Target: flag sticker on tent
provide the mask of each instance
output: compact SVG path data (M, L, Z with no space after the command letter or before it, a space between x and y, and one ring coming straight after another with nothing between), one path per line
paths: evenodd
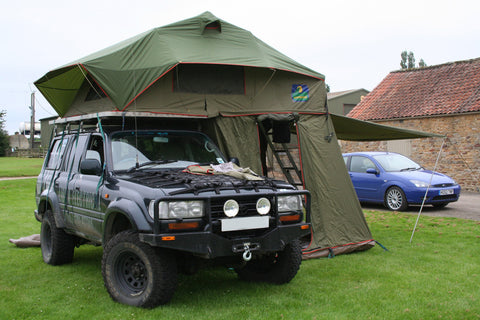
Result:
M292 87L292 100L295 102L308 101L309 99L309 89L307 85L295 84L293 84Z

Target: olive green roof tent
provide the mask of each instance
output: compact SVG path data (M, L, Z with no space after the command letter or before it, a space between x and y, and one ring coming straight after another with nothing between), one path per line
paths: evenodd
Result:
M259 154L258 116L267 114L286 115L295 114L299 153L304 186L312 193L312 241L304 251L306 257L368 249L374 242L344 164L333 126L332 118L327 112L324 76L303 66L267 45L248 32L205 12L198 16L146 32L49 72L34 83L61 117L80 117L91 114L130 114L195 119L202 122L202 129L214 139L227 157L237 156L242 164L257 172L263 171ZM338 122L348 128L348 119L341 118Z

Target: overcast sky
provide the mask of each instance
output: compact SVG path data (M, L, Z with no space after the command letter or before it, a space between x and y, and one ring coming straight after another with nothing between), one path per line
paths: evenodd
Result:
M269 45L306 66L325 75L332 92L363 88L372 91L388 73L400 68L400 53L404 50L413 51L417 62L422 58L429 66L443 63L480 57L480 0L433 1L345 0L264 1L156 0L116 1L86 0L79 1L57 0L22 0L18 1L3 1L0 5L0 31L2 43L0 53L0 109L7 112L7 131L11 134L18 130L20 123L30 119L30 93L36 91L36 119L57 115L32 83L49 71L77 59L150 29L192 17L209 11L219 18L251 32Z

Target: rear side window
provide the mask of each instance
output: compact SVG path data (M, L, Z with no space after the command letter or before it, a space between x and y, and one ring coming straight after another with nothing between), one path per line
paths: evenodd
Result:
M365 157L361 156L352 156L351 158L350 171L353 172L366 173L367 168L376 168L375 164L369 159Z
M50 153L46 167L50 169L58 169L62 159L65 152L66 147L68 143L69 137L64 137L63 139L59 139L55 140Z

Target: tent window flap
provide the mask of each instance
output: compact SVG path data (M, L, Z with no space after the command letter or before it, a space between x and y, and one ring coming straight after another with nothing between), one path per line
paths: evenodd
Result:
M173 71L173 91L187 93L210 94L245 94L244 68L240 66L203 64L180 64Z

